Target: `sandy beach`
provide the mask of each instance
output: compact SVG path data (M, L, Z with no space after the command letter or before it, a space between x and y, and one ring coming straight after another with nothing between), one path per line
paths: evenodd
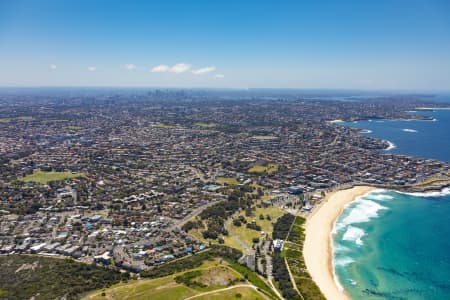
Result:
M335 281L332 263L332 259L331 234L336 220L342 212L346 204L376 188L365 186L359 186L353 188L329 193L318 207L317 206L308 218L306 224L306 234L303 251L305 261L308 271L326 298L334 300L344 299L348 300L350 299L338 286Z

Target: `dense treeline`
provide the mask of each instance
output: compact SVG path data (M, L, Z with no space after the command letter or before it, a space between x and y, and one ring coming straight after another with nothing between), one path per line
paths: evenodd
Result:
M273 239L278 239L285 240L291 226L295 219L295 216L291 214L287 213L277 219L276 223L274 224L273 233L272 235Z
M273 274L274 278L278 283L281 291L284 298L291 300L300 299L300 296L294 288L289 275L284 259L280 254L280 253L275 252L272 258L273 268Z
M187 232L191 230L192 229L203 228L203 222L201 220L195 221L191 221L191 220L187 222L180 228L184 231Z
M296 290L295 290L288 271L285 261L280 252L274 252L272 259L273 267L273 274L274 278L278 283L283 296L287 299L300 299L300 297ZM282 216L275 221L272 237L273 235L273 239L278 239L285 240L287 236L292 225L296 218L294 215L287 213Z
M250 208L252 204L252 200L245 197L245 193L249 192L249 187L240 187L237 189L233 190L229 196L227 201L223 201L207 208L200 213L200 217L206 224L207 229L202 232L203 238L208 239L217 239L221 235L228 235L228 233L224 226L225 220L238 210ZM186 222L185 227L183 230L190 228L199 228L198 223L193 222L188 225Z
M10 300L21 299L29 299L40 295L35 299L54 299L59 298L74 299L78 299L80 294L88 291L107 287L113 284L129 278L129 274L101 267L94 265L86 264L69 259L54 258L30 255L9 255L7 256L0 256L0 299L6 299Z
M171 275L175 273L198 267L203 263L203 261L217 257L225 258L235 262L242 256L242 252L236 249L221 245L212 245L212 248L199 253L164 264L151 269L140 273L141 277L152 278L156 278Z

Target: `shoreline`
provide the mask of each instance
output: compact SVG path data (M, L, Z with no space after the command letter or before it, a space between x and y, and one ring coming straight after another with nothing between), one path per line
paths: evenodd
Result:
M352 202L358 198L378 188L369 186L357 186L349 189L335 191L328 193L325 198L311 213L307 218L305 226L305 238L303 252L306 267L312 278L327 299L340 300L350 300L351 298L347 295L338 282L334 272L332 241L332 234L336 220L342 213L346 205Z
M396 148L396 145L392 142L388 140L382 140L388 143L388 147L382 150L386 151L389 151Z

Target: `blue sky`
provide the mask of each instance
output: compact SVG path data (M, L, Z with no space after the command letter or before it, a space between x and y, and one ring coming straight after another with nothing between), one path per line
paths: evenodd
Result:
M245 1L183 0L139 1L89 0L65 1L1 0L0 5L0 86L99 86L208 87L341 88L364 89L441 90L450 90L450 1L421 0L331 1Z

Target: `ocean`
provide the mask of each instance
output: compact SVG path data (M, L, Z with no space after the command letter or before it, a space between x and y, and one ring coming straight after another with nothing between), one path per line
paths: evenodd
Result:
M347 206L336 222L333 235L334 265L337 281L353 299L450 299L450 188L439 193L415 194L407 194L386 190L377 190L359 198ZM368 135L391 141L395 147L385 152L404 154L417 157L438 159L444 161L450 161L450 110L437 110L432 112L415 112L435 117L435 121L368 121L353 123L345 123L345 125L365 129Z

